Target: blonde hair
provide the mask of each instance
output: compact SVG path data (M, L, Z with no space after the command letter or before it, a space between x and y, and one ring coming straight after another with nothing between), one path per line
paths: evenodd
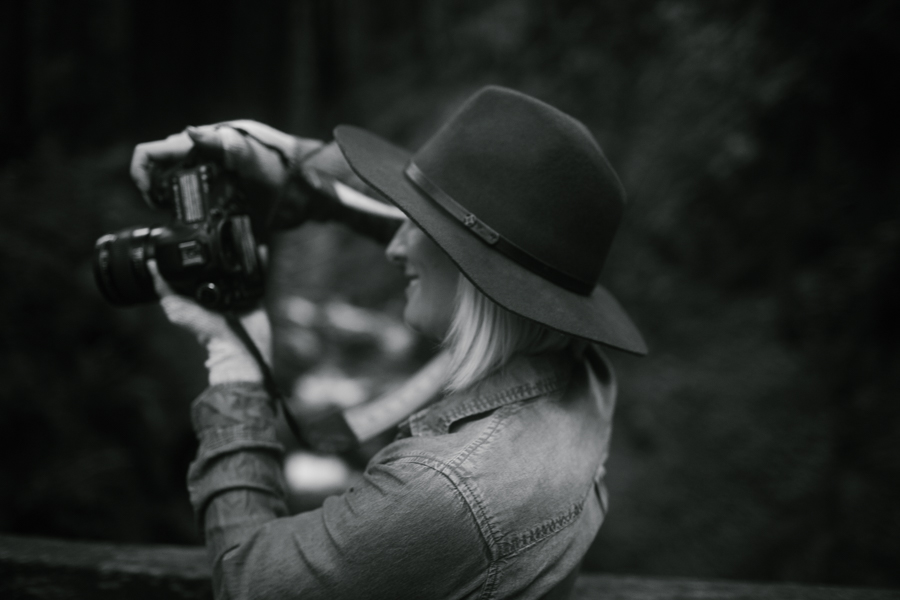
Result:
M455 308L449 329L443 344L450 354L447 380L444 388L450 392L462 390L470 386L487 375L501 368L516 354L535 354L544 352L565 350L575 343L577 339L515 314L500 306L483 294L464 276L460 275L457 287Z

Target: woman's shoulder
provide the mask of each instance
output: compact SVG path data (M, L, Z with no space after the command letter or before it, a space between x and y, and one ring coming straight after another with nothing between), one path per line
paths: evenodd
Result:
M543 358L529 359L466 393L446 398L441 403L414 415L406 426L407 434L386 448L373 460L373 464L402 464L435 471L447 480L458 493L497 523L503 523L506 515L516 515L502 526L509 531L526 530L548 521L561 522L574 517L591 491L605 459L609 439L611 414L605 410L602 395L605 388L594 386L585 366L569 361Z

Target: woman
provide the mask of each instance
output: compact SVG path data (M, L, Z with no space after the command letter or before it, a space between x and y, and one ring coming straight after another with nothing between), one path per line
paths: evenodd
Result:
M201 444L189 475L191 498L205 531L218 598L565 598L570 592L580 563L607 511L603 480L615 393L613 374L595 343L638 354L647 352L640 334L622 309L597 280L625 202L621 184L595 141L582 123L535 99L505 88L488 87L475 94L414 156L363 130L342 126L335 130L336 141L358 178L403 210L407 218L388 246L387 255L407 276L405 319L410 326L446 346L451 356L444 395L400 424L398 439L372 458L360 483L315 511L287 516L274 421L257 367L219 317L163 290L163 306L172 320L191 329L209 349L210 387L194 404L192 416ZM224 150L225 162L246 179L275 195L296 174L329 151L254 123L238 122L199 130L137 147L132 167L138 186L148 190L147 167L154 161L180 156L194 143ZM255 336L265 344L267 320L256 316Z

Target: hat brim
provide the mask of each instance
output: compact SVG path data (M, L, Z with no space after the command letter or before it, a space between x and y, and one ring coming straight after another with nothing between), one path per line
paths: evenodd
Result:
M360 128L342 125L334 130L335 139L351 167L358 176L399 208L445 251L468 279L485 295L512 312L565 333L638 355L647 354L646 345L639 331L625 311L608 290L598 284L589 296L575 293L558 286L535 274L498 252L489 250L488 246L436 203L421 192L404 174L412 156L410 152Z

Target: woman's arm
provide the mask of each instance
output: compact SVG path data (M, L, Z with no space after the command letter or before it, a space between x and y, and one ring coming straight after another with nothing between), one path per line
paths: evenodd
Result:
M263 387L260 370L222 317L181 296L174 295L157 274L155 278L162 306L172 322L191 331L207 349L210 386L192 405L192 422L199 441L198 454L189 471L189 493L206 540L217 598L404 598L464 598L482 585L490 564L490 549L465 498L437 464L415 459L370 465L360 481L341 496L329 499L322 509L288 517L282 467L283 449L276 439L274 404ZM258 311L241 318L250 335L265 353L269 331L264 312Z
M238 120L188 129L165 139L136 145L131 164L131 174L142 195L150 202L152 174L155 167L180 161L195 147L205 158L217 161L236 174L247 197L247 211L255 221L271 230L287 229L298 226L307 220L338 220L358 232L386 244L403 220L402 212L374 198L378 195L354 174L336 144L292 136L252 120Z
M279 448L274 440L274 417L262 388L252 384L228 384L208 389L193 405L193 419L201 445L188 477L191 498L205 531L216 595L218 599L273 598L462 598L477 595L490 565L490 551L466 501L450 480L434 465L412 459L370 465L360 481L342 495L327 499L323 508L287 517Z
M192 331L209 352L210 387L192 405L192 419L200 444L189 474L189 492L206 540L217 598L293 597L320 598L454 598L476 595L489 566L489 550L466 501L450 481L433 467L415 463L371 465L360 482L341 496L329 499L323 508L289 517L282 468L283 450L275 437L275 409L263 386L259 368L220 315L207 311L188 299L174 295L159 276L155 276L162 307L173 322ZM286 152L275 152L257 139L224 132L230 129L222 126L215 135L198 135L197 131L176 138L177 147L167 142L135 152L138 171L147 175L154 159L178 160L193 143L215 146L214 138L227 138L218 149L226 153L228 167L256 178L254 184L272 184L295 175L280 169ZM270 335L265 314L260 310L243 319L247 330L265 353ZM261 194L255 197L267 202L275 196Z

